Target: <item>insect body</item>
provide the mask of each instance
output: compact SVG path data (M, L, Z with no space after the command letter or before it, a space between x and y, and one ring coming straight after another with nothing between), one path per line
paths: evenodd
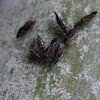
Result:
M79 29L83 24L89 20L91 20L97 13L97 11L96 11L92 12L92 13L81 18L81 20L77 23L75 24L74 28Z
M55 49L54 61L53 61L55 65L57 63L63 52L64 48L65 45L62 43L60 43L57 47L56 51Z
M39 58L40 58L40 55L34 50L30 50L30 52L34 57Z
M92 13L81 18L82 21L85 22L92 19L97 13L97 11L96 11L92 12Z
M65 22L59 17L55 11L54 12L56 16L56 20L58 24L65 33L67 32L67 26Z
M65 36L64 41L65 44L70 38L72 38L76 32L76 28L72 28L72 30L71 28Z
M26 35L26 33L31 27L33 25L36 23L36 20L32 19L28 21L18 30L18 32L16 38L18 38L24 35L25 33Z
M45 47L44 42L40 36L37 36L37 43L40 49L40 50L44 51L45 49Z
M76 23L74 27L76 30L80 29L81 25L82 27L83 21L81 19L80 21Z
M47 58L56 47L57 42L57 38L54 38L51 42L49 46L47 47L45 55Z

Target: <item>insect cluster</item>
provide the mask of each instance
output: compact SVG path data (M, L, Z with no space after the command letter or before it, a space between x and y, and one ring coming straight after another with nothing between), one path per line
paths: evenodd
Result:
M83 17L81 19L78 23L76 23L74 27L68 31L67 25L66 25L65 21L64 21L59 17L55 11L54 11L56 18L56 20L58 24L65 34L64 39L64 41L63 42L58 44L57 42L57 38L55 38L51 41L50 45L46 48L44 44L44 42L40 36L38 34L37 37L37 44L39 48L42 53L42 55L38 53L38 52L34 50L30 50L30 52L36 59L40 59L41 57L46 58L47 58L51 55L53 51L55 51L53 59L53 63L56 64L61 56L63 52L64 48L66 44L75 34L80 28L84 23L92 19L97 13L97 11L95 11L91 13L90 14ZM36 20L32 19L28 21L19 29L19 30L17 34L17 38L18 38L24 35L31 27L33 25L36 23Z

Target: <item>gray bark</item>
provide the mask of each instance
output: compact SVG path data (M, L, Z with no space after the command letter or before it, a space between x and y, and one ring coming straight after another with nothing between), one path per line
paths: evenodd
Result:
M100 100L100 0L20 0L2 0L0 6L0 100ZM58 37L58 41L61 42L64 34L60 28L57 24L53 11L56 11L61 18L67 23L69 30L73 27L75 23L79 21L81 17L90 13L95 10L98 12L91 22L85 24L75 35L69 42L69 45L65 49L62 56L57 64L53 66L49 63L44 63L41 61L29 61L29 51L34 48L37 49L37 44L36 42L37 34L41 36L41 38L45 41L45 45L48 46L51 41L54 37ZM15 38L19 28L27 21L31 18L36 18L37 22L33 28L24 36L18 39Z

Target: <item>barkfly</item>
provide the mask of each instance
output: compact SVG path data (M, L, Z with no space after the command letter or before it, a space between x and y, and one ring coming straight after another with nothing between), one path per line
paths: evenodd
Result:
M54 61L53 59L54 64L56 64L61 56L63 52L65 46L64 43L60 43L57 47L56 51L55 49Z
M54 38L51 42L49 46L47 48L45 52L45 55L47 58L56 47L57 42L57 38Z
M71 28L65 36L64 39L64 43L66 43L69 39L73 37L76 32L76 28L72 28L72 30Z
M30 50L30 52L34 57L39 58L40 58L40 55L34 50Z
M25 23L18 31L16 38L18 38L24 35L25 33L26 35L26 33L31 27L33 25L36 23L36 20L32 19L26 22Z
M82 26L83 22L81 19L80 21L75 24L74 28L77 30Z
M95 11L93 12L92 13L81 18L81 20L77 23L75 24L74 28L73 28L70 30L68 32L65 36L64 41L65 44L69 39L73 37L76 32L84 23L85 22L93 18L97 13L97 11Z
M82 25L83 23L87 21L92 19L97 13L97 11L96 11L92 12L92 13L81 18L81 20L77 23L75 24L74 28L79 29Z
M67 32L67 26L65 22L59 17L55 11L54 12L56 16L56 20L58 24L65 33Z
M85 22L92 19L97 13L97 11L95 11L91 13L90 14L85 16L80 19L84 22Z
M44 41L42 39L38 34L37 37L37 43L39 47L40 50L44 51L45 49Z

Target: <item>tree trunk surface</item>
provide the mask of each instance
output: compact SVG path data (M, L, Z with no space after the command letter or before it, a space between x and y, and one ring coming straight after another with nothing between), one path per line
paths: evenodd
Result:
M100 0L1 0L0 9L0 100L100 100ZM37 34L45 41L46 48L48 46L53 38L56 37L58 38L58 43L62 42L65 34L58 25L56 21L54 11L65 21L67 25L69 30L84 16L94 11L98 12L96 16L90 21L86 23L81 28L73 37L73 38L69 40L68 44L65 48L63 53L57 64L53 65L52 63L52 57L49 57L47 61L43 57L43 60L34 60L31 56L29 51L33 49L38 50L37 41ZM36 23L24 36L17 39L16 36L19 29L25 22L31 18L36 19Z

